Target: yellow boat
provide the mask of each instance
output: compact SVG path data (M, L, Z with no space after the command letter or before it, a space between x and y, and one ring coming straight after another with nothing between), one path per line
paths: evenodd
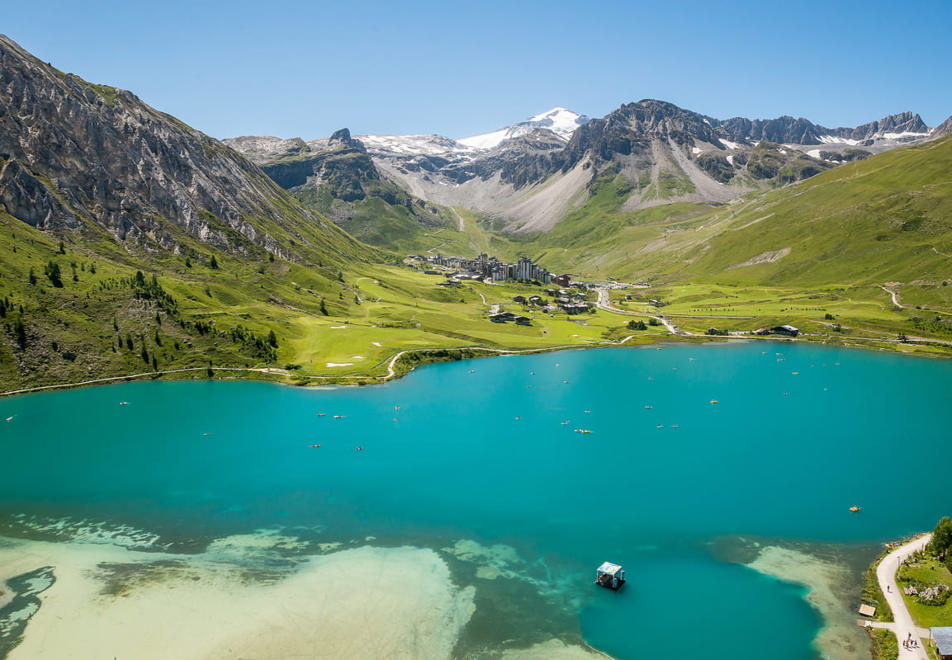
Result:
M855 513L860 512L861 508L858 506L851 506L849 509L849 511Z

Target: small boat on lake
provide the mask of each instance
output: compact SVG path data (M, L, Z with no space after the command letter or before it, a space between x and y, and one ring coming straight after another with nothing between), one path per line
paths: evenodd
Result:
M849 508L849 511L853 513L857 513L861 511L861 507L857 506L854 505Z

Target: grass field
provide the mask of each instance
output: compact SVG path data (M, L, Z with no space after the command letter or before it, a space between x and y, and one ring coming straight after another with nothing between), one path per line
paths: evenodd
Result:
M952 574L943 563L932 557L924 557L917 561L901 568L897 576L897 583L900 589L916 581L922 584L943 584L952 588ZM946 626L952 626L952 598L941 606L936 606L920 603L915 596L911 596L903 593L903 598L909 611L917 625L923 627Z

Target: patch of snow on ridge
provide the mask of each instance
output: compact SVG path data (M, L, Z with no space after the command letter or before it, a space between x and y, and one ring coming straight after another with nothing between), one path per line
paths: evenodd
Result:
M727 140L721 139L720 142L725 145L728 149L733 150L737 150L740 148L739 147L738 143L729 141Z
M931 134L929 132L921 133L917 132L905 131L900 133L883 133L882 137L886 139L900 139L909 138L926 137Z
M702 153L702 150L699 148L695 146L693 147L692 148L692 153L696 155L698 155Z
M588 122L588 118L565 108L558 107L534 116L525 121L485 134L458 139L459 144L476 149L490 149L495 147L505 140L528 134L537 129L546 129L551 131L561 138L567 141L578 127Z
M853 146L858 145L860 141L846 138L840 138L835 136L829 135L819 136L820 142L826 144L845 144Z
M514 129L510 128L501 129L490 133L457 140L460 144L477 149L490 149L496 146L505 140L515 136L509 134Z
M464 155L472 152L472 148L450 139L435 135L408 135L404 136L386 135L363 135L357 137L371 153L378 152L386 152L400 154L450 155L455 154Z
M557 107L547 112L530 118L529 123L537 124L542 128L546 128L567 140L579 126L587 123L588 119L574 112L561 107Z

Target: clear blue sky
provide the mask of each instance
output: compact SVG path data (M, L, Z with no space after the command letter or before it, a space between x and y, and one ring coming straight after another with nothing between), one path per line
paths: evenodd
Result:
M929 126L938 124L952 113L952 1L687 2L485 0L420 2L391 0L228 2L47 1L42 3L5 2L0 30L42 59L89 80L129 89L152 105L217 138L253 134L318 138L346 125L355 133L436 133L456 137L486 132L559 105L593 116L603 116L624 102L656 97L717 118L800 116L828 126L854 125L906 110L918 111Z

